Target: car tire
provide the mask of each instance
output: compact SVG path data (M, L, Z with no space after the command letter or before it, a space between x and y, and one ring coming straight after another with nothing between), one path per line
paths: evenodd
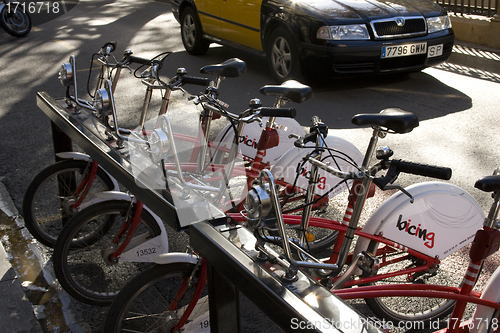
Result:
M304 79L301 72L301 65L298 51L291 34L285 27L279 27L273 31L268 39L267 48L266 50L268 66L275 80L279 83L292 79L300 81Z
M205 54L208 50L210 43L202 37L202 28L201 23L195 10L191 7L187 7L182 11L181 18L181 35L183 44L186 50L189 54L196 55L201 55Z

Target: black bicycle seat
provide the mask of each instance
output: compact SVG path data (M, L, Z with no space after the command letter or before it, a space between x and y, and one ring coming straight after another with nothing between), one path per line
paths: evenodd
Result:
M355 115L352 119L352 123L359 126L366 126L366 125L382 127L397 133L401 134L410 132L419 125L418 117L414 114L397 108L387 108L376 114L361 114Z
M263 95L270 96L277 96L284 97L294 102L299 103L305 102L313 96L312 88L297 81L293 80L289 80L279 85L268 85L261 87L260 91Z
M489 176L486 176L476 181L475 185L475 188L479 189L486 192L495 192L500 190L500 175L493 175Z
M237 58L231 58L220 64L210 65L205 66L200 69L200 73L207 74L214 74L218 76L229 77L237 77L245 73L246 73L247 67L245 62Z

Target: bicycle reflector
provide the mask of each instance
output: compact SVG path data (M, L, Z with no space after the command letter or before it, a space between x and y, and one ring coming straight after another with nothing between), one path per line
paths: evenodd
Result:
M248 223L251 227L256 228L267 226L274 225L276 221L275 218L270 219L266 219L266 217L270 216L273 211L273 207L270 194L270 189L269 184L259 184L253 185L248 192L246 196L246 200L244 206L247 216Z
M96 108L98 116L105 116L110 114L111 110L111 104L110 95L107 89L103 88L99 89L98 89L95 95L94 100L94 107Z
M63 86L68 86L73 85L73 74L74 76L72 64L68 63L65 63L61 65L63 66L59 72L58 77Z

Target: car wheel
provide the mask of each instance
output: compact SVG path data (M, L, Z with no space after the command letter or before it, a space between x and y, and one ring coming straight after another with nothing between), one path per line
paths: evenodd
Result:
M281 83L287 80L294 79L300 81L303 79L301 72L301 65L297 48L289 31L282 27L280 27L271 33L269 40L268 38L267 53L267 59L269 67L274 78L277 82Z
M210 43L202 38L202 28L201 23L195 11L192 7L187 7L182 11L181 22L181 35L184 47L189 54L196 55L201 55L206 53L209 47Z

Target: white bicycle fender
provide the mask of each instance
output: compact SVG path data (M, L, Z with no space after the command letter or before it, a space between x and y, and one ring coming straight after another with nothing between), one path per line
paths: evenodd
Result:
M92 158L88 155L83 153L77 152L59 152L61 153L56 153L56 156L63 159L77 159L85 161L90 161L91 159Z
M75 159L84 161L88 161L87 162L91 160L90 156L86 154L78 152L63 152L59 153L56 153L56 156L62 159ZM115 178L110 175L107 171L103 169L108 175L113 183L113 190L115 191L119 191L119 185Z
M303 148L298 148L293 145L286 153L282 155L276 163L272 166L271 171L275 179L281 179L290 184L293 184L297 174L297 166L301 165L303 158L313 149ZM327 136L325 139L326 144L329 148L334 149L345 154L355 161L356 164L361 165L363 156L359 150L351 143L341 138L333 136ZM319 174L320 178L315 190L316 195L322 195L330 191L333 187L338 185L341 179L325 171L320 169ZM332 166L342 171L358 171L350 163L345 162L346 157L341 154L333 152L332 155L342 157L333 159L326 153L323 154L323 162L328 163ZM308 162L303 165L296 184L301 189L307 189L308 183L308 179L312 165ZM346 184L341 184L329 193L329 197L331 198L347 189L352 180Z
M131 202L132 198L129 194L119 191L105 191L101 192L98 192L94 194L93 198L84 203L79 207L79 211L80 211L92 205L103 201L116 200L126 201Z
M279 126L277 129L279 137L279 145L270 149L266 149L266 153L263 158L263 162L272 165L287 151L292 147L295 140L295 138L289 138L289 134L295 134L299 136L304 136L306 133L297 121L292 118L277 118L276 122ZM239 145L239 152L247 158L253 159L257 152L256 147L261 135L263 127L258 122L253 122L244 126ZM231 148L234 136L234 132L230 129L228 124L218 135L213 142L216 143L221 143L221 147ZM269 117L262 117L262 123L265 124ZM222 137L227 131L227 135L223 138Z
M469 332L471 333L488 332L489 327L498 328L500 323L498 321L492 323L491 320L495 311L495 309L485 306L478 305L474 313L472 321ZM498 267L490 278L485 288L482 293L481 298L482 299L488 300L496 302L500 302L500 267Z
M484 220L484 212L472 196L464 190L454 185L440 182L425 182L412 185L406 189L414 198L414 204L410 203L410 198L401 192L396 193L383 203L371 216L363 228L364 232L376 235L382 233L384 237L397 243L400 248L410 248L432 257L437 257L441 260L473 241L476 231L481 228ZM370 240L359 238L355 250L355 255L367 249Z
M167 254L169 250L168 236L162 220L150 209L144 205L143 209L147 211L155 220L160 229L160 235L157 236L151 239L142 239L138 236L133 238L129 247L120 257L120 261L143 262L150 262L150 257L156 256L159 254ZM136 199L132 199L132 196L127 193L116 191L103 191L95 194L95 197L84 205L81 206L81 210L93 204L106 201L116 200L129 202Z
M150 262L151 261L157 264L185 263L195 264L199 261L199 257L193 254L187 253L174 252L172 253L163 253L159 255L150 258Z

